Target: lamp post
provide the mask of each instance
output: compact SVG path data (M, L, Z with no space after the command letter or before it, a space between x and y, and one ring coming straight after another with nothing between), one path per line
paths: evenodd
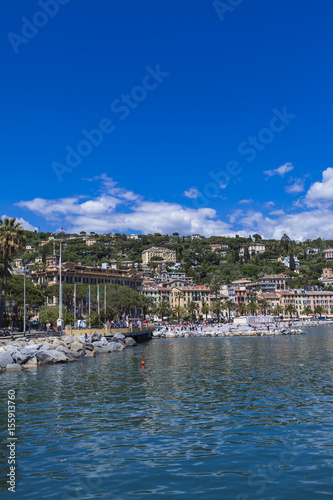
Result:
M24 311L23 326L23 330L24 338L26 335L26 268L23 269L24 279Z
M11 303L12 307L11 316L11 336L13 340L13 309L15 306L16 302L13 300ZM7 309L9 308L10 304L10 302L8 301L6 301L6 305Z

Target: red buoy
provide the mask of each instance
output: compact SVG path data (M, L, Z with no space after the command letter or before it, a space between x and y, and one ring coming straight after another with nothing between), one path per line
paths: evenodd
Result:
M141 364L144 365L145 365L145 361L142 361Z

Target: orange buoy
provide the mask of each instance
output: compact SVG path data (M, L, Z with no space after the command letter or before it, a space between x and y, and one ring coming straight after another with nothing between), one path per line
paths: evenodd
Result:
M169 345L171 346L173 344L170 343Z
M145 361L142 361L141 364L144 365L145 365Z
M153 346L155 346L155 343L153 343Z

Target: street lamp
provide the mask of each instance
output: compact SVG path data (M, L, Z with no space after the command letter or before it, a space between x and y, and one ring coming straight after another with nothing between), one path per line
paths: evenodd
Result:
M13 340L13 309L15 306L16 302L13 300L11 303L12 307L11 316L11 334ZM9 305L10 307L10 302L8 301L6 301L6 307L8 311Z

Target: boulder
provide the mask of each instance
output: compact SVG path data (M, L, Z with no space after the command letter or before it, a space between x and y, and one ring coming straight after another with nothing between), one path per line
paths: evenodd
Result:
M84 357L94 357L96 356L96 352L93 350L94 351L90 351L86 353Z
M92 343L85 343L84 342L83 347L86 351L93 351L94 349L94 347Z
M136 346L137 346L137 345L136 341L132 338L131 337L127 337L125 340L125 345L129 347Z
M77 358L81 357L85 355L85 349L83 348L83 344L79 342L74 342L69 346L71 354L76 358Z
M68 360L71 361L77 359L79 356L74 352L72 352L65 347L61 346L59 346L56 350L65 354L66 357L67 355Z
M38 350L36 356L37 360L44 363L54 363L67 362L68 360L67 356L62 352L58 350Z
M109 352L120 351L121 351L125 349L125 345L119 342L111 342L109 345Z
M0 368L6 368L6 366L13 363L13 361L12 357L9 352L5 351L7 352L0 353Z
M21 351L18 350L12 354L12 358L14 361L16 363L20 365L24 364L25 363L31 358L30 354L22 354Z
M5 347L6 352L8 352L11 356L14 353L18 352L18 347L13 345L9 345Z
M100 345L96 345L96 342L95 345L95 351L98 353L107 353L111 352L109 346Z
M32 357L34 358L30 358L26 363L25 362L22 366L23 369L33 369L37 368L37 359L36 357Z
M10 364L6 365L6 370L9 371L21 371L22 369L22 367L18 364Z
M114 333L113 340L124 340L125 338L125 336L124 335L120 333L116 333L115 335Z
M100 333L98 334L97 332L93 332L91 336L91 342L95 342L101 340L102 336L102 334Z

